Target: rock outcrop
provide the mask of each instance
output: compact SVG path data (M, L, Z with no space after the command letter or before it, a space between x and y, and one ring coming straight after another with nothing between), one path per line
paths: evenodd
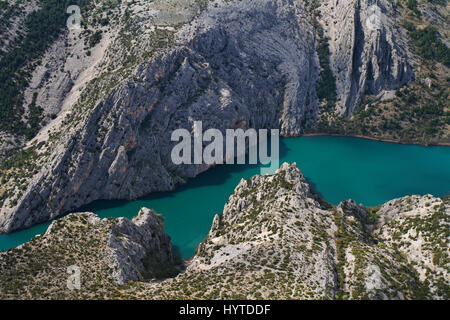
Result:
M91 290L94 298L96 286L112 287L122 285L130 281L141 281L148 279L163 278L176 275L182 268L181 262L174 255L169 237L165 234L162 217L147 209L142 209L132 221L124 218L114 219L102 219L91 213L83 213L71 214L52 223L44 234L36 236L33 240L5 253L0 253L0 261L1 277L0 294L9 297L16 295L21 295L25 298L33 294L27 287L26 282L34 283L34 286L42 288L43 292L57 292L66 298L72 296L66 281L61 281L64 277L68 278L70 274L69 270L76 268L81 271L80 282Z
M449 201L429 196L414 196L393 200L377 208L364 208L349 200L335 207L328 204L313 193L296 164L284 164L275 174L254 177L240 182L226 204L223 213L215 216L210 233L199 246L196 254L187 264L187 269L176 276L162 281L156 279L169 275L159 273L161 268L174 274L181 269L173 257L167 237L162 234L161 219L145 209L131 222L125 219L100 220L91 214L74 214L53 223L47 233L18 248L0 254L0 298L115 298L138 299L380 299L449 299L449 243L450 205ZM82 281L80 289L71 291L65 288L67 276L64 268L74 263L81 267ZM135 279L126 285L118 289L117 285ZM52 275L54 279L48 283L43 281Z

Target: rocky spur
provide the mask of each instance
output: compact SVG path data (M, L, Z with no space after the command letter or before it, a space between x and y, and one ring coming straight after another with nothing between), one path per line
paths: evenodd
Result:
M187 306L182 306L179 311L179 315L199 315L206 316L207 318L211 317L212 314L214 310L214 307L197 306L193 306L188 304L185 305Z

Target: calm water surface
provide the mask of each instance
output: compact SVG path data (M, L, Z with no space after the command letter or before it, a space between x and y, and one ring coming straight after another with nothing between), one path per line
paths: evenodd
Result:
M296 162L312 186L328 201L334 204L350 198L367 206L374 206L395 198L411 194L432 194L436 196L450 195L450 147L427 147L411 145L403 145L346 137L328 137L324 136L281 139L280 162ZM190 258L194 253L196 248L209 231L214 215L221 212L231 193L242 178L246 179L259 173L259 165L223 165L204 173L173 192L156 193L136 201L97 201L83 208L82 211L93 211L101 217L134 217L142 206L151 208L164 215L166 231L183 258ZM28 241L34 236L45 231L49 224L47 223L8 235L0 235L0 249L6 250Z

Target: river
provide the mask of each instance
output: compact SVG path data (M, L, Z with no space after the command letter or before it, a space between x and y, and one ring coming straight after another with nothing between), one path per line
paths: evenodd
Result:
M450 194L450 147L439 146L427 147L415 145L404 145L347 137L319 136L283 139L280 142L280 164L284 162L296 162L314 189L325 199L332 204L336 204L345 199L352 199L367 206L375 206L392 199L412 194L443 196ZM135 201L97 201L81 209L85 211L93 211L101 217L124 217L131 218L136 215L141 207L152 208L165 217L165 228L174 245L184 259L191 257L198 245L208 233L215 214L222 212L224 206L236 186L242 178L246 179L260 172L258 165L223 165L209 170L172 192L156 193ZM45 231L50 223L46 223L8 235L0 235L0 249L6 250L28 241L34 236Z

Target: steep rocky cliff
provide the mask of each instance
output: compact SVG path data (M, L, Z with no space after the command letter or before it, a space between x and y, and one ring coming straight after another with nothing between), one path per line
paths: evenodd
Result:
M395 26L395 4L390 1L380 1L362 0L358 1L347 0L324 2L321 6L321 21L325 27L325 34L329 39L331 65L336 78L337 98L336 112L350 116L358 106L365 95L383 95L408 83L414 78L413 70L407 55L407 40L402 36L401 29Z
M311 2L288 0L203 1L141 1L131 2L92 2L88 10L82 12L84 24L82 29L63 33L42 57L42 62L30 76L30 84L24 92L25 106L42 106L47 123L34 138L21 144L19 139L3 138L0 196L0 232L9 232L51 219L98 199L133 199L152 192L170 190L209 168L205 165L175 166L170 160L170 134L174 129L186 128L192 131L193 121L202 120L204 129L251 128L279 128L284 136L297 136L314 129L319 118L350 116L368 90L374 95L379 95L409 83L414 77L401 33L393 23L389 1L378 1L381 28L377 29L367 27L368 11L374 4L363 0ZM337 91L329 97L324 97L316 92L330 86ZM322 113L332 106L332 113Z
M449 299L450 286L449 267L449 247L450 205L449 201L429 196L414 196L393 200L377 208L364 208L349 200L336 207L329 205L313 193L296 164L285 164L273 175L256 176L240 182L226 204L223 213L215 216L210 232L190 261L186 261L186 270L182 270L173 259L170 244L162 233L161 220L145 208L133 222L122 219L101 220L90 214L73 214L54 222L47 233L18 248L0 254L0 298L56 298L203 299L243 298L252 299L415 299ZM67 290L67 267L75 264L81 268L81 285L79 290ZM151 263L140 263L150 260L165 264L164 270L182 273L169 279L170 273L160 274ZM134 280L123 286L118 286L128 280Z
M89 288L91 298L95 298L97 287L110 287L119 286L131 281L160 278L176 275L182 267L181 261L174 256L169 237L165 234L162 217L155 214L152 210L142 209L132 221L123 218L117 219L100 219L92 213L83 213L71 214L52 223L45 233L11 251L0 254L1 283L0 294L4 297L21 296L25 298L29 298L36 294L37 290L42 290L42 298L58 297L63 298L74 297L67 286L67 281L60 280L69 278L71 268L78 268L82 274L82 285ZM31 288L26 283L34 283Z

